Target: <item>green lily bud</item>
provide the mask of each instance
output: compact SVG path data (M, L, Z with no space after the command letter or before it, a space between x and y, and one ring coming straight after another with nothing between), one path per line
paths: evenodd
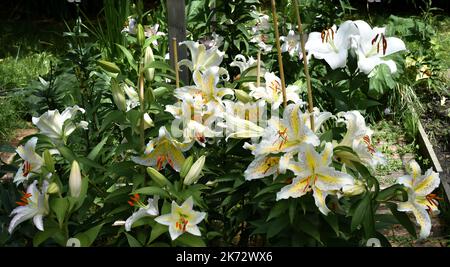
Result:
M189 156L184 162L181 168L180 172L180 176L181 178L185 178L191 167L193 163L193 156Z
M237 90L233 90L235 91L235 95L238 100L244 103L246 103L250 101L251 101L252 98L249 95L249 94L242 90L236 89Z
M82 180L80 168L78 162L74 160L72 163L71 170L69 178L69 183L70 195L73 197L79 197L79 196L81 192Z
M203 155L192 165L189 171L184 179L183 183L186 185L190 185L197 182L200 177L201 172L205 163L205 161L206 157Z
M55 164L53 159L49 151L50 150L45 150L43 154L43 158L44 158L45 165L48 171L52 173L55 171Z
M145 41L145 34L143 26L139 23L137 26L137 37L138 45L142 47L144 45Z
M158 171L155 169L151 167L147 167L147 172L150 177L160 186L162 187L166 185L170 184L170 183L167 178Z
M157 89L153 90L153 93L155 97L156 98L160 97L164 95L168 92L168 89L165 87L158 87L160 88L155 88Z
M97 63L105 70L109 72L116 73L120 73L120 68L114 63L108 61L102 60L98 60Z
M56 183L52 182L48 187L47 192L49 194L55 194L59 192L59 187Z
M126 102L124 90L121 88L117 80L113 78L112 80L111 78L111 88L113 99L113 100L115 104L119 110L124 111L126 110Z
M144 63L144 67L149 64L155 61L154 55L151 47L149 46L145 48ZM154 78L155 68L146 68L144 72L145 77L149 82L153 81Z
M144 94L145 102L145 103L149 105L154 102L155 98L153 90L151 87L147 87Z

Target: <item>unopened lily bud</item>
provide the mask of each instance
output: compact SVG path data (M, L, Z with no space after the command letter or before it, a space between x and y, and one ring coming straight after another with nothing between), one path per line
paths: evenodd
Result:
M158 87L160 88L155 88L157 89L153 90L153 93L155 97L156 98L160 97L164 95L168 92L168 89L165 87Z
M342 188L342 190L344 194L344 196L354 196L359 195L365 192L366 190L365 183L360 180L355 180L355 183L352 185L347 185Z
M145 48L144 62L144 66L146 66L151 63L155 61L154 55L151 47L149 46ZM147 68L144 72L145 77L149 82L153 81L154 78L155 68Z
M235 95L238 100L244 103L246 103L250 101L251 101L251 96L250 98L249 94L242 90L236 89L237 90L233 90L235 91Z
M154 90L150 87L147 87L144 94L145 102L145 103L150 105L154 102L155 98L153 91Z
M80 168L78 162L74 160L72 163L70 175L69 180L69 185L70 193L72 197L79 197L81 192L82 180Z
M113 78L112 80L111 78L111 89L114 103L115 103L119 110L124 111L126 110L126 102L124 90L121 88L117 80Z
M56 183L52 182L48 187L47 192L49 194L55 194L59 192L59 187Z
M98 60L97 63L105 70L109 72L116 73L120 73L120 68L114 63L108 61L102 60Z
M137 26L137 37L138 45L142 47L144 45L145 41L145 34L143 26L139 23Z
M205 161L206 157L204 155L200 157L191 167L185 178L183 183L186 185L190 185L197 182L200 177L201 172L205 163Z
M193 164L193 160L194 160L193 156L189 156L184 162L181 168L180 173L180 177L182 178L186 177L186 176L190 169Z
M166 185L170 184L170 183L167 178L155 169L151 167L148 167L147 170L148 175L152 178L152 180L156 182L156 183L162 187Z

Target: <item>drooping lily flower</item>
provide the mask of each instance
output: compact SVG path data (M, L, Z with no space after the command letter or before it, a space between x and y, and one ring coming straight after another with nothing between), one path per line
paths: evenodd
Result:
M352 148L353 150L358 156L361 161L369 165L374 168L380 164L384 164L385 162L384 156L378 151L374 147L372 144L371 139L373 132L371 129L366 126L364 117L360 113L359 111L349 111L347 112L342 112L337 115L342 118L337 120L340 122L344 122L347 127L347 131L343 139L339 144L339 146L346 146ZM345 158L341 158L345 162ZM352 164L346 164L350 166Z
M265 87L257 87L250 83L250 91L251 89L250 95L256 99L262 99L271 104L273 109L277 109L283 102L281 83L280 79L272 72L270 73L266 72L264 76L265 80ZM295 103L300 103L299 92L300 88L295 85L289 85L286 89L286 100L291 101Z
M327 143L321 154L317 153L313 145L309 144L302 146L298 158L300 162L294 163L298 167L292 170L296 176L293 180L291 184L284 187L277 194L277 200L291 198L297 198L306 194L312 190L316 205L323 214L326 215L330 212L326 204L326 199L327 195L332 194L344 186L354 184L354 178L347 174L336 170L330 166L332 162L333 147L331 143Z
M256 25L252 27L252 33L255 34L261 32L269 31L271 28L270 17L267 15L261 13L257 13L258 18L256 20Z
M397 69L395 62L392 60L383 60L382 58L384 57L400 51L406 50L405 44L401 39L394 37L385 37L385 28L380 28L376 27L372 29L369 24L361 20L355 21L354 22L358 29L359 35L356 36L358 46L357 50L358 60L358 69L368 75L378 64L386 64L390 69L393 74Z
M89 122L83 121L76 123L73 121L77 112L79 111L85 114L85 110L76 105L75 106L66 108L60 115L59 110L50 110L46 112L39 117L33 117L32 121L39 129L41 134L47 135L50 138L56 143L65 142L68 136L78 127L82 128L86 130Z
M37 186L38 182L36 179L33 183L28 186L26 193L24 192L20 202L16 202L19 206L12 211L10 216L14 216L10 223L7 231L11 234L16 227L21 223L27 220L32 219L34 224L39 231L44 231L43 216L47 215L49 211L48 197L47 190L48 186L48 182L44 179L41 192Z
M300 36L296 34L293 30L289 30L289 32L287 36L281 36L279 40L283 41L283 45L281 46L282 52L288 52L291 57L292 57L296 54L298 55L301 60L303 56L303 55L301 51L300 38Z
M33 174L39 172L44 162L43 158L36 153L35 150L38 138L34 137L29 139L24 146L19 146L16 151L19 155L24 161L17 172L13 180L17 185L23 182L28 180Z
M433 171L432 168L428 169L424 175L422 175L420 166L414 160L409 162L406 168L409 174L398 178L398 183L403 185L407 188L408 196L408 200L405 202L398 203L397 210L404 212L412 212L421 228L419 236L422 240L430 235L431 225L431 220L429 214L430 213L438 211L438 197L434 194L432 194L433 190L439 186L440 182L439 174Z
M208 50L214 47L218 48L223 45L223 42L224 38L216 33L214 32L211 34L212 35L201 40L200 41L207 49Z
M198 212L193 210L193 200L191 196L180 206L174 201L172 201L171 213L159 216L160 217L155 218L155 221L163 225L169 226L169 232L172 240L174 240L184 233L187 232L191 233L192 235L201 236L201 233L197 225L205 218L206 214L205 212Z
M156 24L152 26L145 26L144 29L144 33L147 38L149 38L153 36L165 36L166 34L158 31L160 25L158 24ZM151 43L155 46L158 46L158 44L157 40L155 40Z
M167 163L175 170L179 172L183 163L185 159L182 151L185 151L189 149L191 144L187 144L179 142L172 137L165 127L161 127L159 130L159 136L156 138L151 140L147 145L143 156L139 157L132 157L132 159L135 163L140 164L146 166L156 166L158 170L159 170L165 167Z
M151 216L158 216L159 214L158 204L159 196L157 195L153 198L148 198L147 202L149 203L146 206L140 199L140 197L137 193L130 198L130 201L128 201L129 205L133 207L134 206L138 207L139 209L130 216L125 222L125 229L126 231L130 231L133 224L135 222L144 217Z
M190 52L191 60L185 59L181 60L179 63L180 66L183 65L187 66L192 72L197 71L202 72L211 67L218 67L221 63L223 59L225 52L219 51L217 47L213 47L207 50L205 45L198 42L189 41L185 41L180 43L186 45ZM226 75L228 80L228 72L223 68L219 68L218 75Z
M335 24L332 27L321 32L313 32L309 34L308 40L305 45L305 49L317 59L324 59L332 69L342 68L346 65L348 50L350 47L350 37L358 33L356 26L352 21L346 21L339 26L338 30Z

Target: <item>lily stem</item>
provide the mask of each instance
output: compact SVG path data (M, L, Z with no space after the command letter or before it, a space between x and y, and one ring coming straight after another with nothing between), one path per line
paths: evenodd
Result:
M260 87L260 83L261 63L261 52L259 49L257 56L257 76L256 87Z
M273 20L274 20L275 40L277 49L278 59L280 74L281 86L283 98L283 106L285 107L287 106L286 91L284 73L281 50L280 41L280 39L278 27L278 19L276 11L276 5L275 0L271 0L272 10Z
M139 74L138 82L139 88L140 111L141 112L140 127L140 142L143 148L145 145L145 135L144 137L145 129L145 123L144 119L145 107L144 86L144 76L142 71L140 71ZM141 70L142 68L142 63L141 65Z
M302 53L303 57L304 71L306 79L307 84L308 104L308 110L310 113L310 122L311 130L314 131L314 126L313 105L313 97L311 83L311 78L309 72L306 52L305 47L305 42L303 34L302 24L298 5L297 0L293 0L294 7L297 19L297 25L300 38Z
M176 79L176 88L178 88L180 87L179 82L180 81L179 74L178 56L178 51L177 40L174 36L174 38L172 38L172 46L174 50L174 54L173 52L174 58L175 75Z

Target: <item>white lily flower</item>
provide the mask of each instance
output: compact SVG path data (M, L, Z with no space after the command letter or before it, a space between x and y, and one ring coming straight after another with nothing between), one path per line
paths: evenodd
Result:
M326 204L326 199L327 195L332 194L347 185L352 185L354 182L354 178L347 174L336 170L330 166L332 162L333 147L331 143L327 143L321 154L317 153L313 145L309 144L302 146L299 155L299 162L291 163L298 166L292 170L297 177L293 179L292 183L282 188L277 194L277 200L291 198L297 198L306 194L312 190L316 205L323 214L326 215L330 212Z
M248 138L261 137L264 133L266 131L255 123L251 121L237 117L237 116L226 113L224 113L224 116L226 124L227 131L232 132L226 138L227 141L229 138L244 139Z
M47 191L48 185L48 181L44 180L41 192L37 187L38 182L36 179L33 183L28 186L27 191L22 197L20 202L16 202L19 206L14 209L9 216L14 216L10 223L7 231L11 234L16 227L21 223L27 220L32 219L34 224L39 231L44 231L43 216L47 215L49 211L48 196Z
M43 158L36 153L35 150L38 138L34 137L29 139L24 146L20 146L15 150L24 161L17 172L13 180L17 185L26 181L35 173L39 172L44 162Z
M269 31L271 28L270 17L267 15L260 13L259 13L256 21L256 25L252 27L252 32L255 34L259 32Z
M273 109L278 109L283 102L281 83L280 79L272 72L266 72L264 76L265 80L265 87L257 87L252 84L249 85L251 91L249 95L257 99L262 99L271 104ZM297 85L289 85L286 89L286 100L291 101L295 103L300 103L299 93L300 89Z
M158 31L160 25L158 24L156 24L152 26L145 26L144 29L144 33L147 38L149 38L153 36L166 36L166 34ZM158 46L158 44L157 40L155 40L151 43L155 46Z
M299 56L301 60L303 56L303 55L301 51L300 36L296 34L293 30L289 30L289 32L287 36L281 36L279 40L283 41L283 45L281 47L282 52L288 52L291 57L292 57L296 54L300 55Z
M272 118L269 121L269 127L266 128L262 139L260 143L256 145L253 154L257 155L276 154L274 153L297 151L301 147L308 143L314 146L321 144L319 139L306 123L305 117L300 108L302 104L290 104L285 109L283 115L283 119L279 121Z
M271 51L273 47L272 45L268 45L267 42L269 41L268 38L269 38L267 34L261 33L257 33L259 34L254 35L252 39L250 39L250 42L255 43L257 44L261 51L261 52L265 54L271 52Z
M390 67L391 73L395 73L397 69L395 62L392 60L383 60L382 58L384 57L400 51L406 50L405 44L401 39L394 37L385 37L385 28L380 28L376 27L372 29L369 24L361 20L355 21L354 22L359 31L359 35L356 36L358 45L357 53L358 57L358 69L367 75L379 64L385 64Z
M412 212L421 228L419 236L422 240L430 235L431 225L431 221L429 213L436 212L438 211L438 198L436 194L432 194L433 190L439 186L440 182L439 174L433 171L432 168L428 169L424 175L422 175L420 166L414 160L409 162L406 168L409 174L398 178L397 182L403 185L407 188L408 196L408 200L405 202L398 203L397 210L404 212Z
M218 48L223 45L224 38L216 33L214 32L210 35L212 36L207 37L200 41L203 45L204 44L207 49L210 49L214 47Z
M130 16L131 17L128 17L127 21L122 31L120 32L124 33L125 32L131 34L136 34L136 30L137 22L135 19Z
M66 138L78 127L82 128L86 130L89 122L83 121L74 124L73 120L77 112L85 113L85 110L75 105L75 106L66 108L60 115L59 110L50 110L46 112L39 117L33 117L32 121L39 129L41 134L47 135L50 138L57 143L65 142Z
M241 74L251 67L256 67L257 65L257 61L253 57L249 57L248 61L243 55L239 54L237 55L236 55L233 61L230 65L232 67L238 67L240 71ZM248 76L256 76L257 74L257 70L258 69L254 68L247 73ZM266 72L264 68L262 67L264 63L261 60L261 68L260 75L263 76Z
M366 126L364 117L360 113L359 111L350 111L346 112L340 112L337 117L344 117L345 120L339 118L338 122L344 122L347 127L347 131L343 139L339 144L339 146L346 146L352 148L361 160L363 162L369 165L374 168L380 164L384 164L385 160L383 155L375 149L371 142L371 139L373 132L371 129Z
M346 21L339 26L338 30L335 24L329 29L322 31L321 33L315 32L310 33L308 40L305 45L305 49L317 59L324 59L329 65L333 69L341 68L345 66L347 61L348 51L350 47L350 36L357 34L357 29L355 25L352 21Z
M184 65L188 67L193 72L198 70L202 72L211 67L218 67L221 63L223 59L225 52L219 51L217 47L213 47L207 50L205 45L198 42L189 41L185 41L180 43L180 45L183 44L187 46L190 52L191 60L185 59L181 60L179 63L180 66ZM224 69L220 68L218 74L222 75L224 74L228 76L228 72Z
M156 166L158 170L159 170L165 167L167 163L175 170L179 172L183 163L185 159L182 151L185 151L189 149L191 145L189 144L181 143L174 139L172 137L165 127L161 127L159 130L159 136L156 138L151 140L147 145L143 156L139 157L132 157L132 161L138 164L146 166Z
M125 229L126 231L130 231L133 224L140 219L144 217L151 216L158 216L159 214L158 204L159 196L157 195L153 198L148 198L147 202L149 203L146 205L140 201L140 197L137 193L130 198L131 200L127 202L132 206L135 206L139 208L139 209L130 216L125 222Z
M205 212L198 212L193 210L193 200L191 196L180 206L174 201L172 201L171 213L159 216L160 217L155 218L155 221L163 225L169 226L169 232L172 240L174 240L184 233L187 232L191 233L192 235L201 236L201 233L197 225L205 218L206 214Z

